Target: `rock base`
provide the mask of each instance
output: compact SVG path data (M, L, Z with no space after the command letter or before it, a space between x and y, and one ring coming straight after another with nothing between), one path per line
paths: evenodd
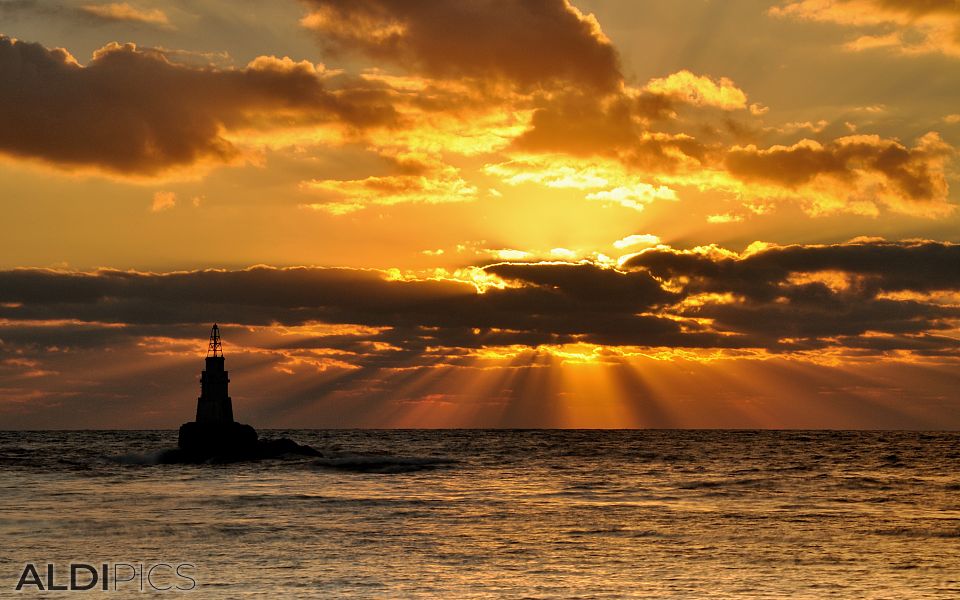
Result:
M320 452L309 446L299 444L287 438L265 440L259 439L256 431L252 426L235 422L225 423L212 423L188 422L181 426L179 432L178 449L165 451L160 458L160 462L168 464L197 463L224 463L275 458L285 455L321 456Z
M217 457L229 460L239 460L256 457L257 450L258 434L252 426L235 422L217 423L205 423L193 421L183 424L179 431L178 445L181 452L199 462L205 461Z

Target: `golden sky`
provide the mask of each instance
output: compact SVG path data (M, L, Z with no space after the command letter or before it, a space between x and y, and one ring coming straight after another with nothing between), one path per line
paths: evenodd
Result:
M0 428L172 427L191 417L209 324L221 323L237 419L266 427L735 427L960 428L960 222L957 150L960 136L960 5L953 0L779 0L640 2L629 0L370 0L97 2L84 0L0 0Z

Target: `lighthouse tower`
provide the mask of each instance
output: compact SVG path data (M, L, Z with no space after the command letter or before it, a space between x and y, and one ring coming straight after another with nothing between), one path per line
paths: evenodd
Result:
M196 420L180 426L178 444L182 462L202 462L210 460L240 460L256 457L258 452L258 435L254 427L234 421L231 398L228 394L229 378L225 366L218 325L214 324L211 331L205 365L200 378L201 394L197 403Z
M214 324L211 330L205 365L200 378L201 393L197 403L196 420L181 424L178 435L178 449L165 452L160 461L170 463L228 462L266 458L274 458L287 454L297 454L309 456L323 456L320 452L286 438L267 440L259 440L258 434L252 426L234 421L231 398L228 394L229 376L225 369L223 352L218 325Z
M197 404L196 423L230 423L234 422L231 398L228 394L228 386L229 380L228 373L225 369L225 363L218 325L214 324L211 330L205 365L200 377L201 393Z

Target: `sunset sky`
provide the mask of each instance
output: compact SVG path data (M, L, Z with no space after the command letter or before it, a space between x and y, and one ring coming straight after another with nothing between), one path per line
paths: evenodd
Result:
M960 428L960 76L960 4L954 0L464 0L144 1L0 0L0 428L170 428L192 419L210 324L220 323L236 417L258 427L635 427Z

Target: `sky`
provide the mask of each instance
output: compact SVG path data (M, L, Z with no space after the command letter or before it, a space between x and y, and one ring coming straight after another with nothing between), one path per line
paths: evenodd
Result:
M259 427L614 427L960 429L960 170L960 5L954 0L574 0L367 0L189 1L0 0L0 429L173 428L193 417L210 325L220 323L236 418Z

